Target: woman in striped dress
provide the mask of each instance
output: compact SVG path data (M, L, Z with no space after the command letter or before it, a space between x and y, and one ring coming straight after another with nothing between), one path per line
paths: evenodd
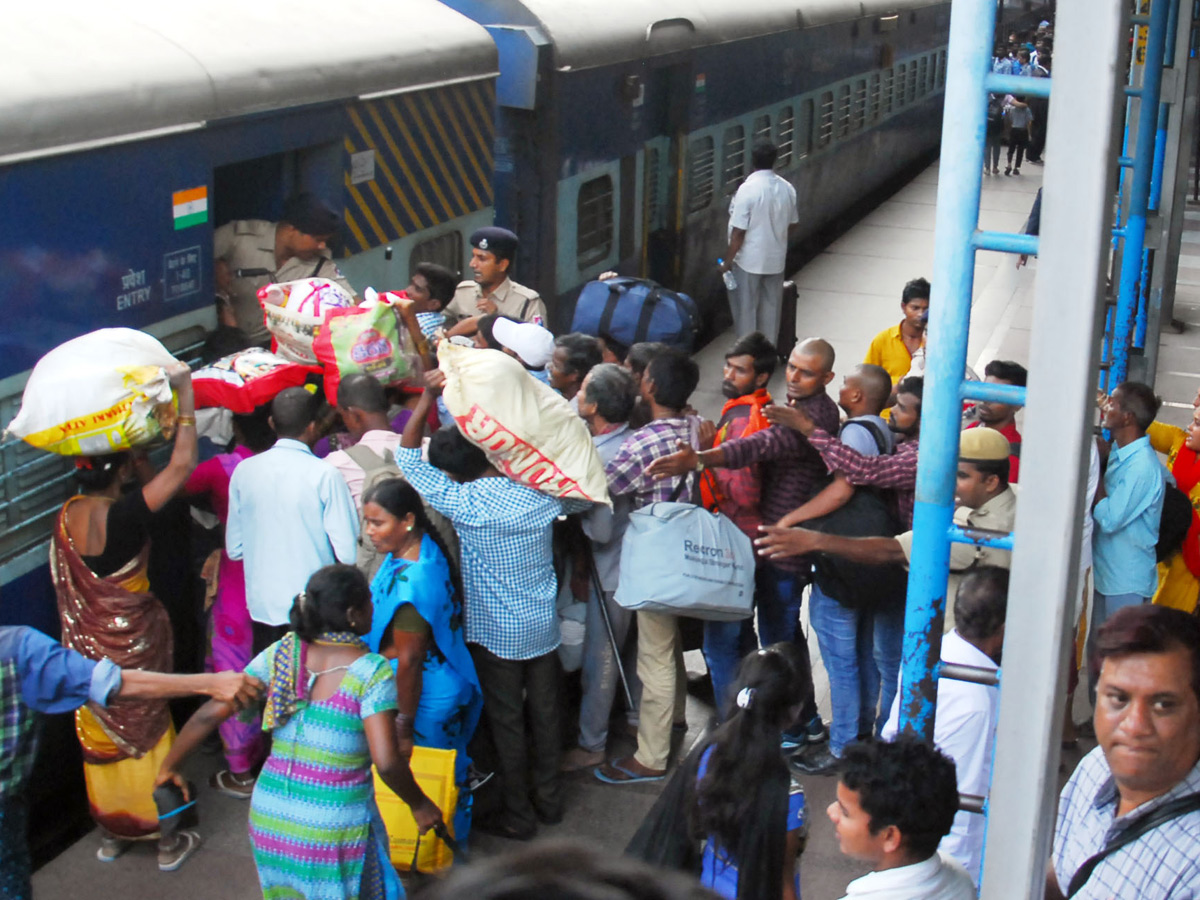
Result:
M411 808L421 832L442 824L441 813L416 784L406 759L398 752L395 734L396 691L393 670L384 658L368 651L361 637L370 629L372 614L370 591L364 576L354 566L332 565L317 571L294 603L291 615L292 632L257 656L245 670L268 684L262 727L272 733L272 748L251 798L250 835L264 898L393 900L404 893L388 857L387 837L375 803L371 770L372 761L383 779ZM157 781L183 783L177 771L181 761L233 712L232 707L210 701L187 723L162 767Z

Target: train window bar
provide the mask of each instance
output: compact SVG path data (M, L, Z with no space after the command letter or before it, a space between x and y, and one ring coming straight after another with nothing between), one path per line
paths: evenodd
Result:
M710 135L693 140L689 146L688 161L688 212L697 212L707 207L712 200L715 180L715 147L714 140Z

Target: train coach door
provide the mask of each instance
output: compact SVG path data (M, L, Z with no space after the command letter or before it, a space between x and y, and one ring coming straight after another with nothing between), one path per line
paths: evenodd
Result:
M682 64L650 70L646 77L644 108L646 140L643 147L642 232L644 236L641 267L643 275L666 285L676 285L680 282L682 253L681 238L683 219L681 207L684 139L687 129L691 79L691 65Z

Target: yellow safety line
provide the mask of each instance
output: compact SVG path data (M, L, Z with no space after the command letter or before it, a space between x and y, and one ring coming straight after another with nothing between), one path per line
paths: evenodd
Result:
M463 164L461 152L450 152L449 155L454 166L460 177L462 183L473 200L474 206L464 210L464 214L472 209L479 209L483 204ZM437 113L433 106L428 92L422 92L421 101L428 113L428 118L434 125L444 147L450 149L455 147L441 122L442 117Z
M445 145L440 153L411 95L404 95L401 100L414 120L424 142L423 146L432 157L458 205L456 210L448 206L454 217L464 215L471 210L459 190L454 177L444 162L447 155L456 156L451 146ZM414 148L422 162L422 167L425 168L424 154L420 153L420 148Z

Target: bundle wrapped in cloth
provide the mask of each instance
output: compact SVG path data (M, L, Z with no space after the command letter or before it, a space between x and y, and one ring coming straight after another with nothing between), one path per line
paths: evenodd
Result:
M195 371L192 377L197 408L221 407L239 414L250 414L257 407L270 401L284 389L302 385L310 373L319 372L317 368L296 363L261 348L250 348L229 355Z
M556 497L610 504L603 465L584 422L571 408L567 401L551 388L531 376L517 360L500 351L465 348L443 340L438 349L439 367L445 374L444 402L462 434L484 451L494 466L515 481Z
M264 312L264 321L273 338L272 350L285 359L306 365L318 365L313 345L330 310L352 307L355 301L340 285L326 279L310 278L266 285L258 290L257 295Z
M21 409L6 430L34 446L61 455L99 455L121 451L173 436L176 412L166 368L177 361L158 340L139 330L124 328L99 329L66 342L43 356L33 369L23 394Z

